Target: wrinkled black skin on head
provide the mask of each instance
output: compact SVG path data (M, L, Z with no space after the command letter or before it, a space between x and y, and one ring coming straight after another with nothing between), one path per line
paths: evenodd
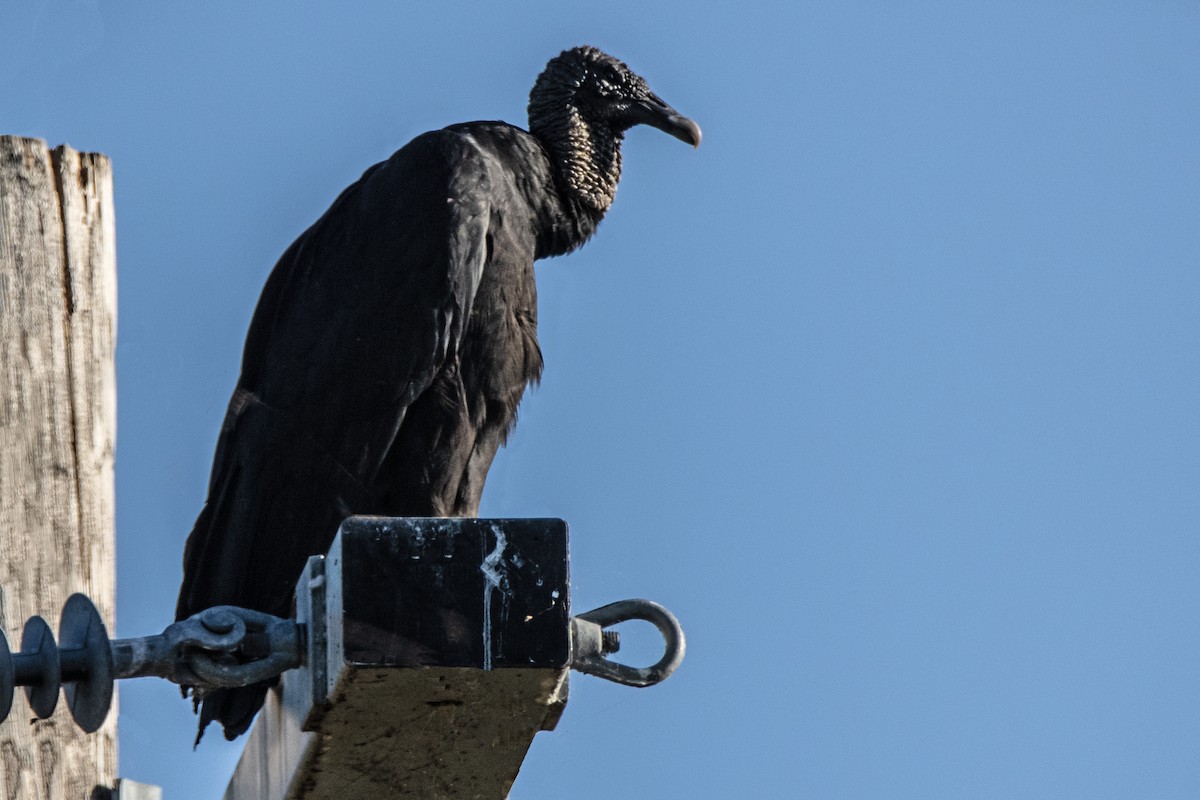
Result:
M538 78L530 95L529 110L530 132L546 146L561 171L566 191L592 210L603 214L613 201L621 171L620 147L625 131L637 124L651 124L694 145L699 145L699 128L676 113L651 92L645 81L622 62L593 47L584 46L565 51L550 62Z
M186 544L177 619L214 605L231 604L289 617L294 585L308 556L326 551L342 519L353 514L400 516L476 516L487 471L513 425L524 388L541 377L542 360L536 334L535 260L572 251L591 237L617 190L621 137L650 90L620 62L590 47L569 50L550 61L530 96L530 132L501 122L469 122L421 135L345 189L326 213L287 249L269 276L247 335L240 376L219 435L207 499ZM202 694L201 729L216 719L229 739L247 730L265 695L266 683Z

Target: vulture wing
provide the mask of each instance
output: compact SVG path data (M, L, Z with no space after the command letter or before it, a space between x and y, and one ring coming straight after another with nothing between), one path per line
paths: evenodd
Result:
M467 137L443 130L421 135L344 191L325 214L289 247L271 273L253 318L245 346L241 375L220 433L207 500L187 542L177 619L214 605L233 604L287 616L296 578L309 555L325 551L344 516L369 509L377 473L413 401L430 386L437 372L458 353L485 262L490 200L488 163ZM234 709L208 708L230 702L218 692L205 699L205 720L221 719L229 736L248 724L261 701L262 687L248 687L249 712L243 722Z

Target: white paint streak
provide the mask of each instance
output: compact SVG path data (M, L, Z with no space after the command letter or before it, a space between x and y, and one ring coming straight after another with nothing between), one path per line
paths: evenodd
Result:
M493 525L492 529L496 537L496 545L493 551L484 558L480 568L485 580L483 602L483 630L484 670L491 670L492 666L491 633L491 608L492 594L496 589L506 594L504 575L503 555L507 542L502 530Z

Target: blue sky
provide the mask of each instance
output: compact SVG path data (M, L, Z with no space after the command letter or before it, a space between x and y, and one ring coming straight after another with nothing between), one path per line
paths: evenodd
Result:
M690 637L682 670L662 687L636 692L580 675L558 731L537 736L513 798L1193 798L1200 794L1200 583L1200 369L1200 6L1187 2L654 3L444 3L425 9L397 3L5 3L0 36L0 130L110 154L115 166L119 266L118 633L158 632L171 618L184 539L202 502L213 447L257 294L274 260L349 182L420 132L461 120L501 118L523 125L526 94L547 58L585 41L623 58L706 133L697 152L652 129L630 134L618 200L594 241L579 252L538 266L544 383L526 399L514 439L492 469L482 511L493 516L559 516L571 523L574 606L581 611L623 597L650 596L678 612ZM164 786L169 800L219 797L241 747L211 737L193 754L191 711L170 685L142 679L121 686L121 774ZM651 636L629 632L629 654L652 659Z

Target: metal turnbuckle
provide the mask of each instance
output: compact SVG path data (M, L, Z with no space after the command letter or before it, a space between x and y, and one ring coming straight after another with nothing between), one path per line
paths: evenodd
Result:
M615 602L571 618L572 653L570 665L572 669L625 685L637 687L646 687L660 683L676 670L684 658L686 643L684 633L678 619L664 607L651 601L642 599L631 599ZM635 667L608 660L605 656L619 650L619 634L604 629L629 620L643 620L655 625L663 637L665 648L662 658L650 667Z

